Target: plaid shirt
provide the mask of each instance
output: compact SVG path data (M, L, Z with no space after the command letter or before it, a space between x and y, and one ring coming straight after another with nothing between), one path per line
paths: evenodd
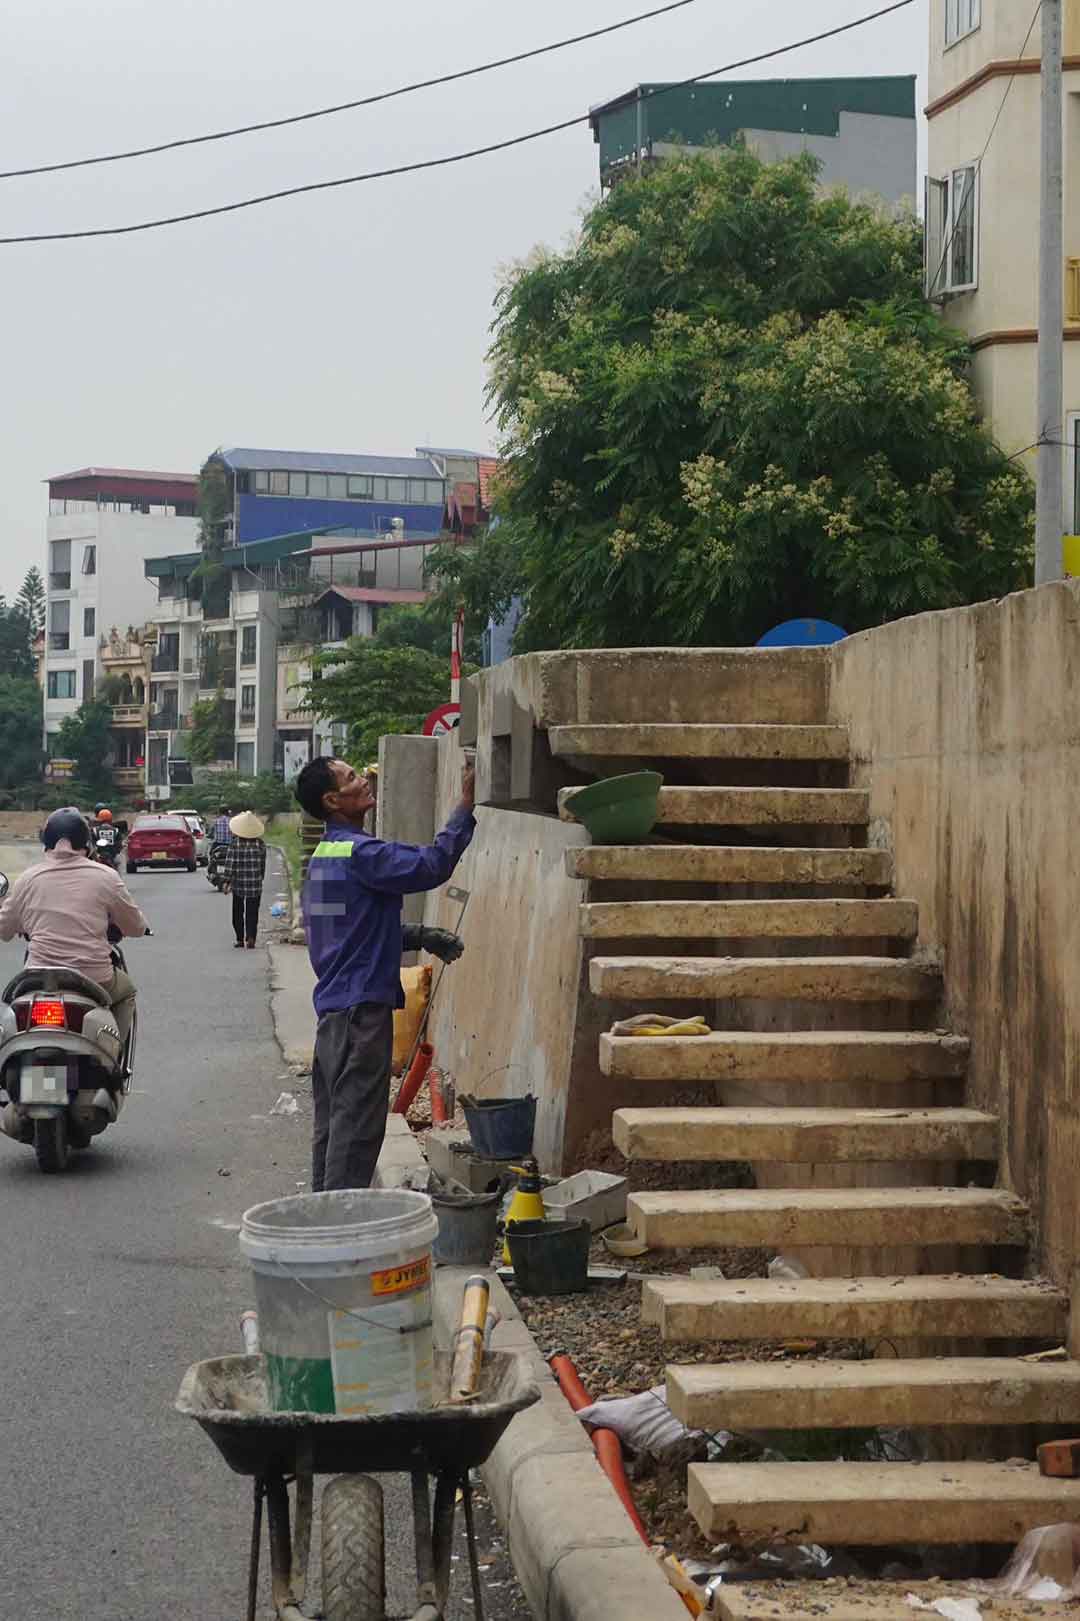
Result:
M211 843L229 845L232 841L232 836L229 825L229 816L219 816L213 824L211 835Z
M243 896L259 895L263 885L266 863L266 844L260 839L241 839L234 837L229 845L224 867L224 878L231 886L233 893Z

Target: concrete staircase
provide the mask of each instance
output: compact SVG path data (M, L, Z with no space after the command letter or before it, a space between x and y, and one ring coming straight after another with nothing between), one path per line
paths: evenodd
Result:
M1066 1337L1069 1301L1052 1285L1018 1278L1028 1233L1024 1204L990 1180L998 1149L998 1120L963 1101L968 1043L942 1029L942 969L918 949L918 905L891 895L891 855L866 845L870 795L849 786L847 734L827 723L780 724L772 694L769 723L757 724L745 693L742 720L720 724L596 724L552 727L551 753L596 776L653 766L665 772L657 834L640 846L573 848L568 871L586 882L580 929L598 953L590 961L590 989L626 1011L702 1012L715 1033L705 1037L600 1037L600 1068L610 1078L662 1088L715 1085L712 1102L617 1109L613 1141L630 1160L750 1162L762 1172L754 1190L638 1192L629 1199L629 1220L653 1250L705 1246L817 1252L816 1270L838 1274L797 1280L658 1280L644 1284L642 1316L672 1342L789 1340L892 1341L890 1359L702 1363L668 1367L668 1402L688 1426L717 1430L965 1427L973 1436L1014 1425L1080 1426L1080 1363L984 1355L986 1341L1010 1352ZM705 1533L717 1540L876 1543L1012 1542L1031 1526L1080 1518L1080 1482L1041 1479L1035 1467L979 1459L946 1465L778 1463L691 1466L688 1506ZM883 1276L891 1255L902 1250L916 1258L909 1273ZM859 1250L862 1275L847 1276L835 1257ZM958 1355L918 1355L945 1340ZM966 1253L971 1270L954 1270L958 1253ZM572 820L565 791L559 814Z

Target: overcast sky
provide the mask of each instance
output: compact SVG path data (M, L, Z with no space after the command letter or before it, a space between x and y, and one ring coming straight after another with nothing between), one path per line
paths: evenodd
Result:
M43 562L47 477L92 464L194 471L217 444L402 453L423 442L483 449L493 444L483 409L484 353L498 268L540 242L562 244L597 182L597 154L587 125L459 166L364 184L133 237L0 248L0 591L13 593L30 562ZM301 111L374 92L540 44L648 9L648 0L549 0L542 8L504 0L397 0L389 7L357 0L6 0L0 20L0 168L57 161ZM857 17L880 0L699 0L682 11L565 52L367 110L165 155L60 174L0 182L0 235L121 223L215 204L254 193L463 150L571 116L644 80L677 79ZM923 101L927 0L903 12L738 77L919 73Z

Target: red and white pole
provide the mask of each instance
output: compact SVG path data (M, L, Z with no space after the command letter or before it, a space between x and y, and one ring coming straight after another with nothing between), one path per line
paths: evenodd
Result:
M460 695L464 630L464 607L459 607L455 616L452 633L450 700L453 704L460 702Z

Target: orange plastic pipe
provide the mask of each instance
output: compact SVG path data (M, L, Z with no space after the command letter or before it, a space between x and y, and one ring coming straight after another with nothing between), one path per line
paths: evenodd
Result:
M434 1049L431 1043L421 1042L415 1054L412 1063L391 1110L395 1114L405 1115L420 1089L434 1057Z
M432 1121L433 1125L443 1125L447 1123L447 1113L440 1075L433 1067L428 1070L428 1081L430 1096Z
M604 1428L596 1428L591 1431L591 1438L598 1461L614 1488L643 1542L649 1547L650 1538L636 1507L624 1466L621 1445L614 1431ZM591 1399L582 1383L571 1359L563 1354L551 1358L550 1364L564 1395L575 1412L591 1404Z

